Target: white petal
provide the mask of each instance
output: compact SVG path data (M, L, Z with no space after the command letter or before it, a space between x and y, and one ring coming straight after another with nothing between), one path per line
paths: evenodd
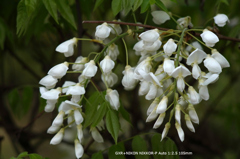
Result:
M153 44L159 37L159 34L157 29L151 29L153 30L149 30L144 32L139 35L139 37L143 40L144 44L148 46Z
M183 78L178 78L177 81L177 87L180 92L184 92L183 91L185 88L185 83Z
M219 74L220 72L221 74L222 70L221 66L215 59L210 56L208 56L204 61L204 65L210 72Z
M156 106L153 110L148 116L146 120L146 122L150 122L156 119L158 115L156 112Z
M220 64L222 68L230 67L230 65L226 58L222 55L215 49L212 50L212 55L211 56Z
M156 112L157 114L164 113L165 112L167 108L168 98L167 96L164 96L158 105Z
M118 110L120 106L119 99L119 95L117 91L118 90L113 90L109 89L108 88L107 93L105 97L106 100L109 101L110 105L111 105L112 109L117 110Z
M41 97L47 100L57 100L59 97L59 93L60 95L61 91L57 89L52 89L52 90L45 92L41 95Z
M58 81L58 80L50 75L46 75L46 76L42 78L39 82L39 84L46 86L48 90L49 89L56 87L55 86Z
M176 128L180 139L183 143L184 140L184 132L179 124L179 123L176 122L175 125Z
M95 35L97 39L103 40L109 36L111 31L111 28L107 26L109 25L106 23L101 24L103 25L98 25L96 28L96 30Z
M171 76L175 78L180 77L185 77L189 75L191 75L191 73L185 66L181 65L179 66L172 71Z
M155 123L153 127L155 129L156 129L161 126L161 125L163 122L165 115L165 113L161 113Z
M199 90L199 94L202 99L204 100L208 100L209 98L209 94L207 86L200 86Z
M57 100L47 100L47 104L44 109L46 113L47 112L52 112L54 110L55 106L55 105L57 102Z
M199 124L199 119L197 114L193 106L194 105L189 104L188 109L189 116L192 122L197 123L195 124Z
M154 100L149 107L147 111L147 115L151 115L150 114L158 104L160 102L159 99L160 98L155 98Z
M50 125L52 126L48 128L47 133L50 134L54 134L59 131L60 127L61 129L61 124L60 126L54 125Z
M142 81L141 83L140 81L139 95L140 96L147 94L149 92L150 86L151 83L146 81Z
M65 75L66 75L68 68L68 64L69 63L66 62L56 65L49 70L48 73L50 75L55 78L61 79L59 78L61 78Z
M202 39L205 43L207 46L212 47L219 41L219 38L212 32L207 29L204 29L203 33L201 34L200 35Z
M174 43L173 39L170 38L167 42L163 47L164 52L167 56L171 56L173 52L175 52L177 48L177 44Z
M162 136L161 141L165 138L168 132L170 127L171 127L171 124L169 122L165 124L165 127L162 133Z
M81 143L83 138L83 134L82 125L81 124L79 125L77 125L77 133L78 139Z
M213 74L209 76L208 79L204 81L203 85L207 86L208 85L217 81L219 77L219 74Z
M175 68L174 63L174 61L167 58L164 59L163 67L164 73L165 71L168 75L172 75L171 74Z
M196 50L195 50L188 56L186 64L187 63L189 65L193 64L194 63L200 64L203 60L203 59L207 57L207 55L204 51L197 48Z
M192 70L192 74L193 78L198 79L199 78L201 74L201 70L197 63L194 63L193 66Z
M115 65L114 61L112 61L110 57L108 55L106 56L105 57L100 63L100 67L101 65L102 70L104 73L108 73L113 69Z
M153 21L154 23L159 25L163 23L165 23L165 21L170 20L170 17L166 12L162 11L154 11L151 13L153 17Z
M84 120L81 113L80 113L78 109L75 109L74 112L74 118L77 125L81 124L83 121Z
M50 144L55 145L59 144L62 140L63 138L64 133L64 129L62 129L64 128L60 129L60 131L51 139Z
M229 21L228 17L224 14L218 14L214 17L214 21L216 25L217 24L219 27L223 27L226 23L228 21Z
M96 66L94 61L92 59L89 63L85 64L85 67L82 73L82 77L83 76L90 78L94 76L95 76L95 75L97 71L97 66Z
M180 105L177 104L175 110L175 119L181 126L181 112Z
M64 42L57 46L56 51L62 53L64 53L65 57L68 57L73 55L74 51L74 45L77 45L77 38L73 38L73 39L68 40Z
M57 116L54 120L52 124L52 125L57 126L61 126L63 122L63 118L65 114L64 111L60 111Z
M71 94L72 95L80 95L85 94L85 88L79 85L74 85L76 86L70 86L66 93L67 95Z
M146 100L151 100L155 98L156 98L157 92L157 87L153 84L151 84L149 91L145 97Z
M77 139L76 138L74 144L75 142L75 154L77 159L81 158L83 156L84 152L84 151L83 147Z
M186 124L189 130L193 132L195 132L194 126L193 125L190 119L189 115L186 114L185 117Z
M76 85L76 82L69 81L65 81L62 87L62 93L66 93L69 88L69 86L73 86ZM64 89L64 87L65 87L65 88Z

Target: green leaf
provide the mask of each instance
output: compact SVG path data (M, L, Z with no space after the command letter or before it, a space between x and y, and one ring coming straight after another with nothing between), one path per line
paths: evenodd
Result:
M29 158L32 159L43 159L45 158L37 154L29 154Z
M60 13L66 21L70 23L74 28L75 29L77 30L76 24L74 18L72 11L69 5L70 4L67 4L66 0L58 0L56 1L57 7Z
M230 5L229 4L228 0L220 0L220 2L225 3L226 5Z
M101 104L99 108L98 107L94 116L92 126L95 127L96 127L97 124L102 120L106 113L107 109L108 102L105 102Z
M149 0L150 4L151 5L152 5L156 3L155 0Z
M133 7L133 11L135 11L140 7L143 2L143 0L135 0Z
M17 158L21 158L26 157L28 156L28 152L23 152L19 154Z
M159 152L157 153L164 152L172 152L176 154L178 154L178 150L175 144L171 139L167 138L165 138L162 142L161 139L161 134L155 134L151 139L151 143L153 152ZM165 159L179 159L179 156L177 155L165 155ZM157 155L153 155L154 159L161 159L164 157L160 154L155 154Z
M49 13L54 19L58 24L57 6L55 0L43 0L44 5Z
M139 136L135 136L133 139L132 143L132 147L133 151L140 152L140 151L144 151L144 152L148 151L147 144L145 140ZM138 159L147 159L150 157L146 155L135 155L135 158Z
M21 105L19 101L21 100L19 91L17 89L13 89L13 90L9 92L8 97L8 101L11 109L14 115L18 117L19 118L20 116L19 109Z
M92 11L94 11L102 4L104 0L96 0L94 7L94 10Z
M33 94L33 89L31 87L27 86L26 88L25 86L22 92L21 99L22 103L21 101L22 106L22 110L23 114L21 115L25 115L29 110L31 105Z
M26 8L26 9L28 16L30 16L36 8L37 0L24 0Z
M231 37L236 38L237 36L238 34L239 36L240 28L240 24L237 25L229 31L229 32L228 36ZM227 41L226 45L227 45L232 41Z
M141 13L143 13L147 11L150 6L149 1L150 0L143 0L143 2L141 6Z
M91 157L91 159L104 159L101 151L100 152L94 153Z
M83 128L85 128L90 125L91 125L94 120L96 112L97 112L98 105L99 105L105 101L103 94L100 92L96 92L98 91L94 92L87 100L86 98L85 116L85 119L83 124Z
M118 117L115 111L114 111L110 109L109 109L106 116L106 126L108 131L112 136L115 142L116 143L117 143L118 135L120 129L120 125Z
M115 16L121 11L122 7L122 0L113 0L112 3L112 7L113 15Z
M164 11L168 13L168 10L165 6L161 1L162 0L156 0L156 2L155 2L158 7L159 7Z
M133 0L123 0L123 6L124 14L127 15L130 11L131 10L133 5L135 1Z
M173 2L177 3L177 0L170 0Z
M119 144L111 146L109 149L108 155L109 159L125 159L125 156L123 155L117 155L116 153L120 152L124 152L125 150L124 144L123 143L119 143Z
M128 112L121 104L120 107L118 111L119 111L123 118L131 124L130 114Z
M26 30L28 26L29 20L26 7L24 1L22 0L18 3L17 10L17 32L18 36L22 36L20 35L25 34Z

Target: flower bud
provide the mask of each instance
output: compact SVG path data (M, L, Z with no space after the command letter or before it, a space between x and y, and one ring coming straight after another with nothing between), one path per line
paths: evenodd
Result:
M189 130L193 132L195 132L194 126L193 125L190 119L189 115L185 114L185 118L186 124Z
M68 69L68 65L70 65L66 62L59 64L51 68L48 72L48 74L55 78L59 79L63 77L65 75L66 75Z
M170 20L170 17L166 12L162 11L154 11L151 13L153 17L153 22L156 24L160 25L164 23L168 20Z
M160 102L157 107L156 113L158 114L163 113L165 112L167 108L168 98L167 96L164 96Z
M63 138L64 132L64 128L61 128L63 129L59 129L61 130L51 139L50 144L55 145L59 144L62 140Z
M88 58L86 57L79 56L75 61L76 64L74 64L72 65L72 69L75 71L83 71L85 63L89 62L88 61Z
M81 158L83 156L84 152L84 151L83 147L77 139L76 138L74 142L75 146L75 154L77 159Z
M46 75L46 76L42 78L39 82L39 84L43 85L44 86L48 89L50 89L54 88L56 84L58 81L58 80L50 75Z
M107 92L105 98L110 104L112 108L112 109L117 110L119 109L120 105L119 99L119 95L117 91L118 90L107 89Z
M56 51L64 54L65 57L68 57L73 55L74 53L74 46L77 45L77 38L73 38L71 39L66 41L57 46Z
M110 57L108 55L106 56L105 57L100 63L100 67L101 66L103 72L106 73L110 73L108 72L112 71L112 69L113 69L115 65L114 61L112 61Z
M175 52L177 48L177 44L175 44L173 39L170 38L167 42L166 44L165 42L165 45L163 47L164 52L166 55L170 57L171 56L173 52Z
M94 76L95 76L95 75L97 71L97 66L96 66L94 61L92 59L91 61L85 64L85 67L82 73L82 76L84 76L88 78L90 78Z
M217 24L220 28L221 27L225 26L226 22L229 21L228 17L224 14L218 14L214 17L214 21L216 25Z
M92 129L91 127L91 134L94 140L99 143L103 143L104 141L104 140L102 136L99 132L94 126Z
M176 122L175 125L176 128L180 139L183 143L184 140L184 131L183 130L178 122Z
M200 35L202 39L208 47L213 47L215 44L216 43L219 41L219 38L212 32L207 29L204 29L202 34L200 34Z
M169 129L171 126L171 124L169 122L165 124L165 127L162 133L162 137L161 141L165 138L168 133Z
M153 127L155 129L156 129L162 125L160 124L162 124L165 117L165 113L161 113L155 123Z
M107 23L103 23L103 24L97 26L96 28L96 32L95 33L96 39L100 40L104 40L105 39L110 35L111 29L108 25Z

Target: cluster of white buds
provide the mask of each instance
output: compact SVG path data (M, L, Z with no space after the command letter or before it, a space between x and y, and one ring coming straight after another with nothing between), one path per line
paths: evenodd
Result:
M137 66L133 67L127 64L123 72L122 84L125 90L131 90L135 88L138 83L140 84L139 95L144 96L148 100L153 100L147 111L147 117L146 122L150 122L156 120L153 128L155 129L161 126L169 109L170 113L169 121L165 125L162 135L162 140L165 138L171 126L170 122L173 116L175 117L175 126L181 141L184 141L184 132L181 126L181 113L185 114L185 122L190 131L195 132L192 122L198 124L199 120L195 110L194 105L198 104L203 100L209 100L208 85L217 81L223 68L230 66L227 60L217 50L212 48L219 40L215 34L209 30L204 29L201 35L202 40L194 41L190 44L186 41L184 41L184 37L186 29L193 26L191 22L191 18L189 16L178 19L177 32L173 34L173 31L161 31L157 29L147 30L139 35L140 40L132 47L136 54L140 56ZM82 144L83 138L83 130L84 114L82 101L85 95L85 90L89 82L96 74L99 69L101 72L101 78L106 87L106 92L105 99L109 104L111 109L118 111L120 104L118 91L111 88L117 83L118 77L114 72L115 63L119 54L118 46L116 45L114 39L104 47L103 51L97 54L93 60L88 57L79 56L74 63L66 62L57 65L50 69L47 76L43 77L39 83L46 87L40 87L41 97L47 100L47 104L45 108L45 112L52 112L60 96L66 96L71 98L62 102L58 109L58 114L47 132L51 134L56 134L49 143L56 145L60 143L63 138L65 128L76 126L77 135L75 141L75 150L77 158L81 158L84 153ZM120 25L103 23L97 26L95 34L96 38L94 41L102 44L105 39L109 37L110 33L118 35L119 39L125 35L133 34L131 30L126 33L121 34L122 30ZM63 54L67 57L73 55L74 51L74 46L77 45L78 38L74 38L60 44L55 50ZM91 135L96 142L102 143L104 140L99 132L105 127L103 119L97 126L90 128ZM152 11L153 21L157 24L161 24L170 19L169 14L162 11ZM62 87L55 88L58 80L68 73L80 73L77 82L69 81L65 81ZM214 19L219 26L223 26L228 19L222 15L217 15ZM192 76L198 83L198 88L195 88L186 82ZM206 53L199 42L211 50L211 54ZM182 34L180 39L175 39L172 35ZM64 119L67 119L68 126L64 126ZM166 39L165 34L170 34L171 38ZM72 71L68 71L70 63L72 65ZM173 100L171 100L170 96L173 96ZM201 71L206 69L207 72Z

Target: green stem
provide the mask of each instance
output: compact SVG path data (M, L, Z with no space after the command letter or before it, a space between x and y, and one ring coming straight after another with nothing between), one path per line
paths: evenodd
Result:
M122 40L125 48L126 54L126 65L128 65L128 51L126 43L123 37Z

